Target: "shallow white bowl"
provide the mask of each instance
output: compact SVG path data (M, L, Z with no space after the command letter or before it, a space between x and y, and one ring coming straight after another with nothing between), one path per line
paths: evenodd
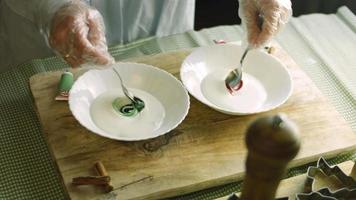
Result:
M235 115L240 115L253 114L270 110L279 106L285 102L291 94L292 90L292 82L291 77L286 67L282 63L272 56L262 51L256 50L251 50L245 59L243 68L244 72L243 77L244 85L235 95L231 95L226 88L224 82L225 78L231 70L239 66L239 61L244 50L241 46L233 44L223 44L196 48L185 60L182 65L180 73L181 79L190 94L203 103L223 113Z
M117 63L113 65L121 75L125 84L132 93L146 102L146 108L138 115L132 118L123 116L113 110L112 105L112 100L118 96L123 96L119 80L117 76L111 68L100 70L96 69L90 70L77 79L69 94L69 106L72 113L82 126L99 135L112 139L128 141L142 140L156 137L165 134L179 125L183 120L187 114L189 109L189 96L182 83L169 73L155 67L143 64L133 63ZM97 100L105 98L102 101Z

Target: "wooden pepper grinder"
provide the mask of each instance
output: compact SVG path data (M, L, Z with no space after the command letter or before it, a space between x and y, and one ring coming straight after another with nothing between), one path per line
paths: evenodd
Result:
M248 154L246 162L246 173L242 190L241 199L246 200L270 200L274 199L280 181L285 173L288 162L296 156L300 148L300 140L298 131L295 125L283 114L279 114L274 116L264 117L257 119L248 129L246 135L246 143L248 150Z

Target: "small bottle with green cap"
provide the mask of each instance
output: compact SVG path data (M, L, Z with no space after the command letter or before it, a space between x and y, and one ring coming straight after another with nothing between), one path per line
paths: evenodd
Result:
M58 86L58 96L54 99L60 101L64 101L68 100L69 92L74 83L74 79L73 75L70 71L66 70L61 76Z

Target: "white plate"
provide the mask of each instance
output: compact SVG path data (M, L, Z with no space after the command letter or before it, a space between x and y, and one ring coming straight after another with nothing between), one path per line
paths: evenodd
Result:
M243 68L244 72L243 77L244 85L235 95L231 95L228 91L225 86L224 80L230 71L238 66L243 50L241 46L233 44L223 44L196 48L185 60L182 65L180 73L181 79L190 94L203 103L214 109L227 114L238 115L255 114L273 109L283 104L289 97L292 91L292 82L291 77L287 69L282 63L272 56L262 51L256 50L251 50L247 55L245 59Z
M117 76L112 69L95 70L90 70L79 77L71 89L69 97L69 106L71 111L80 124L96 134L112 139L128 141L142 140L156 137L165 134L179 125L183 120L187 114L189 109L189 96L182 83L170 74L155 67L143 64L133 63L118 63L113 66L118 70L122 77L124 82L130 91L136 96L142 99L146 104L144 109L141 113L134 117L126 117L113 110L112 101L119 96L123 96L119 80Z

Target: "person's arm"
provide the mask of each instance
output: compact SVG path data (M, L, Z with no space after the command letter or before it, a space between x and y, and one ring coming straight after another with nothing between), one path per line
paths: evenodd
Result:
M49 45L69 63L73 68L87 62L91 62L99 64L105 64L115 62L107 51L107 47L105 35L105 28L101 14L96 9L91 7L82 0L4 0L14 12L20 15L36 24L41 32L48 38Z
M239 0L240 3L239 8L239 15L245 28L247 32L247 39L250 47L255 48L261 47L269 41L272 37L276 35L282 26L288 22L292 14L291 1L289 0Z

